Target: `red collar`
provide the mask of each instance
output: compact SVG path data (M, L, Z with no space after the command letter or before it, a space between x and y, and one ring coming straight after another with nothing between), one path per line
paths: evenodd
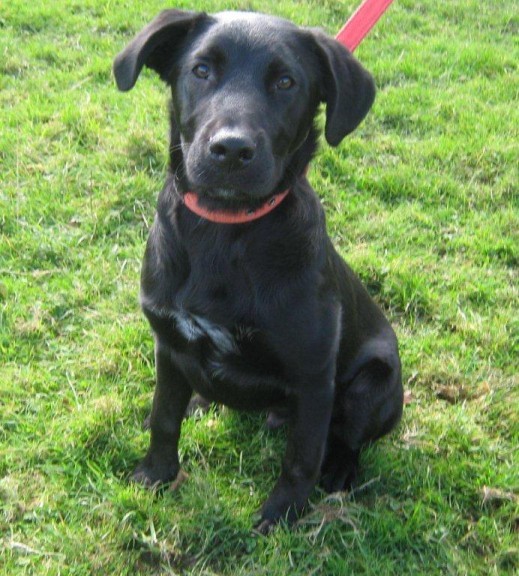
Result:
M187 192L183 197L183 201L186 207L192 212L201 217L214 223L229 224L239 224L251 222L264 216L272 211L283 201L290 191L289 190L273 195L260 206L254 209L244 209L239 211L223 210L210 210L200 205L197 192Z

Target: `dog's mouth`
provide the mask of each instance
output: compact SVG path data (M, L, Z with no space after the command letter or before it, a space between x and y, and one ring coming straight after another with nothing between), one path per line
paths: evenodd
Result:
M191 164L188 159L186 166L186 186L185 191L196 193L201 204L209 208L217 210L233 210L254 209L262 204L273 194L278 192L277 187L280 179L277 168L270 162L262 169L258 166L252 166L248 169L231 172L225 171L204 162L202 170L199 163Z
M201 188L194 187L188 192L197 196L198 203L205 208L217 211L224 210L232 212L237 211L248 210L252 211L263 204L273 193L267 192L259 196L251 196L250 194L239 189L222 187L208 188L201 187Z
M272 193L279 179L278 170L273 166L266 166L262 169L257 166L252 166L247 170L228 172L206 164L200 169L200 164L193 166L188 163L186 172L188 189L197 193L203 200L219 202L223 205L234 206L232 205L242 206L248 204L261 203L266 197Z

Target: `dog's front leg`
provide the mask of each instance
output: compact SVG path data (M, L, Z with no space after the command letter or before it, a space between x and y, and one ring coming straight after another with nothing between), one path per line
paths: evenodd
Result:
M293 522L302 511L313 488L318 480L325 447L332 410L334 393L332 380L329 378L321 382L314 382L314 386L295 395L291 400L287 446L280 476L270 496L262 507L261 519L255 530L267 534L278 521L285 520L289 523Z
M149 448L145 457L135 470L133 477L135 481L151 487L165 483L175 479L179 471L178 444L183 418L193 390L174 362L171 348L157 337L155 347L156 371L157 377L152 409L150 417L151 440Z

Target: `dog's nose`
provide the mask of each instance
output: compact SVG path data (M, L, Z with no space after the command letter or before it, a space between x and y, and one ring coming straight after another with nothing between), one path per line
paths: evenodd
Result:
M253 159L255 155L256 146L252 138L245 135L226 133L213 137L210 141L209 150L211 159L222 167L239 168L247 166Z

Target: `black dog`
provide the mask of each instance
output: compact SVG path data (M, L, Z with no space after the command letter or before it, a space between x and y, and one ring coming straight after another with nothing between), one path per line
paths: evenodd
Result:
M363 120L374 100L373 78L345 48L319 31L300 28L279 18L249 13L208 14L167 9L145 27L115 60L114 71L118 87L125 92L133 87L144 65L156 71L172 89L170 167L149 238L142 270L141 303L155 335L157 381L151 416L151 446L133 478L149 486L173 480L179 471L178 446L181 424L194 390L207 399L239 409L269 409L273 420L288 420L288 441L280 477L263 507L259 531L266 532L281 519L296 519L318 479L327 491L343 490L354 478L361 446L389 432L400 419L402 408L401 372L396 337L388 322L357 279L335 251L326 232L324 212L304 173L317 145L314 119L320 102L326 102L325 139L334 147Z

